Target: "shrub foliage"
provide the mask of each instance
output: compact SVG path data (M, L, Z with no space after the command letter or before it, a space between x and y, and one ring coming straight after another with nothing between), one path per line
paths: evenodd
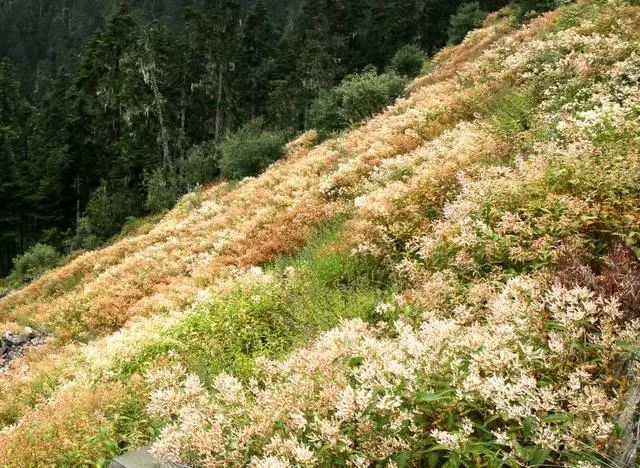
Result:
M263 130L264 121L258 118L249 122L236 132L226 138L221 145L220 170L222 176L229 179L241 179L248 176L256 176L273 162L283 156L284 150L285 137L283 133L276 131Z
M7 279L7 284L14 286L18 286L36 279L46 271L56 266L60 259L60 255L52 246L44 244L36 244L23 254L16 257L13 262L13 269L10 275Z
M312 122L320 134L326 136L372 116L388 105L392 104L394 100L404 92L407 81L406 77L399 76L393 71L386 73L378 74L371 68L361 73L349 76L342 81L339 86L330 90L321 92L319 96L314 102L312 108Z
M488 14L482 10L478 2L471 2L469 3L464 3L457 9L456 14L451 17L449 26L447 31L448 41L451 44L459 44L464 39L468 32L480 26Z

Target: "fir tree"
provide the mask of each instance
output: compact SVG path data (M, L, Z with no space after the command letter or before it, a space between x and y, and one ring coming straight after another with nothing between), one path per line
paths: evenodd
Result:
M0 246L0 268L6 271L13 256L24 249L27 235L27 218L32 208L27 170L29 161L29 153L28 138L29 134L28 121L30 108L22 93L20 84L17 78L15 70L9 60L0 61L0 169Z

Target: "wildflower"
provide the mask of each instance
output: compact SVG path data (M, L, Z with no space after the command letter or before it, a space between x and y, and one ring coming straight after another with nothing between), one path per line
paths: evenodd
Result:
M368 468L370 465L370 461L365 457L361 455L356 455L353 460L353 466L357 468Z
M430 433L431 437L433 437L437 443L443 446L448 450L453 451L457 450L460 446L460 441L458 435L449 432L436 429L433 429Z
M354 199L354 205L358 208L364 207L368 204L368 200L366 196L359 196Z
M213 385L217 392L221 400L228 404L236 404L244 402L244 390L242 384L234 377L224 372L223 372L214 379Z
M387 393L380 397L377 404L377 408L383 411L393 411L401 406L401 401L399 397L394 395L391 395Z
M278 457L268 457L260 458L255 456L251 458L250 466L256 468L287 468L291 465L288 461Z
M341 393L338 401L336 404L336 418L340 420L346 420L350 419L356 410L356 394L351 386L348 386L343 389Z
M204 392L204 388L200 380L197 376L193 374L189 374L185 380L183 385L185 396L196 396L200 395Z
M381 302L375 307L374 312L377 315L384 315L394 308L390 304L383 302Z
M307 425L307 421L303 413L298 410L293 410L289 416L291 422L294 428L301 431L305 429Z
M505 431L501 430L493 430L492 433L495 437L496 438L496 442L501 445L510 446L512 445L511 441L508 435Z

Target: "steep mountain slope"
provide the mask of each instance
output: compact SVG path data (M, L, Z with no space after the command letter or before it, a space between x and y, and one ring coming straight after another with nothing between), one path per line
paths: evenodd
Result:
M443 465L610 465L613 457L623 457L624 422L633 423L633 408L620 418L636 367L640 334L639 204L640 184L640 7L625 1L586 0L564 7L517 29L506 11L491 17L484 28L470 34L461 46L446 49L434 59L432 71L412 83L410 95L370 121L340 137L314 146L311 132L290 144L288 156L257 178L188 195L150 232L83 256L0 301L3 328L31 325L48 328L55 337L10 367L0 378L0 462L8 466L103 464L116 453L155 440L154 452L169 461L210 466L249 464L263 466L334 464Z

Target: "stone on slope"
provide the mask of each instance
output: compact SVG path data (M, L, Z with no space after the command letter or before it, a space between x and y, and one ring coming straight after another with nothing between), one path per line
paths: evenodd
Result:
M161 462L154 458L149 451L150 446L146 446L139 449L122 455L116 458L110 463L109 468L181 468L181 466L173 464Z

